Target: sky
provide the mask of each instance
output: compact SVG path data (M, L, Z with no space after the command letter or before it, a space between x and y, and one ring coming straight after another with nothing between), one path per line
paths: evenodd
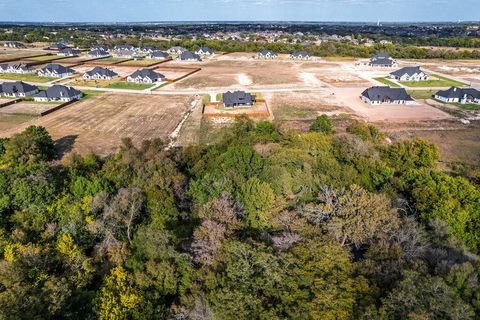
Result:
M0 0L0 21L45 22L132 22L155 21L318 21L387 22L476 21L480 21L480 0Z

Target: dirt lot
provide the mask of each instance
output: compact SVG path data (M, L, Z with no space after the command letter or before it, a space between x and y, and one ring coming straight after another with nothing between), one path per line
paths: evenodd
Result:
M59 140L63 143L70 140L70 144L64 147L82 153L93 151L101 155L108 155L115 151L119 145L123 137L131 137L135 143L140 143L143 139L166 138L171 131L176 127L192 98L188 96L163 96L116 94L106 93L85 101L77 103L41 118L23 123L10 130L4 130L0 136L9 136L14 133L22 131L30 124L45 126L55 140Z
M0 117L1 117L7 114L14 114L33 115L37 116L41 113L51 109L59 105L59 103L45 103L23 102L18 103L7 106L0 109Z

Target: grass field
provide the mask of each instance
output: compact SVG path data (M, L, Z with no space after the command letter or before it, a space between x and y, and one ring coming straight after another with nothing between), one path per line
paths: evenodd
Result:
M44 77L40 77L35 74L0 74L0 79L11 80L21 81L34 82L43 83L50 82L54 80L57 80L59 78Z
M403 86L412 87L453 87L451 86L459 87L463 87L467 86L465 83L437 75L430 75L431 80L423 81L409 81L401 82Z
M473 111L475 111L480 110L480 105L476 104L466 104L454 103L454 105L464 110Z
M375 80L392 88L399 88L401 87L397 84L383 77L377 77L379 78L374 78Z
M154 85L152 84L141 84L131 83L123 81L121 81L117 82L111 83L107 85L107 88L114 89L119 89L138 90L144 90L152 87Z
M40 56L36 57L28 58L28 60L33 61L42 61L57 60L62 58L64 57L53 55L47 55L45 56Z
M407 91L410 96L415 99L429 99L433 97L436 94L437 90L409 90L411 91Z
M12 114L1 114L0 117L0 131L5 130L7 130L15 127L20 124L36 118L38 117L34 115L20 114L22 115Z
M163 61L164 60L149 59L145 59L143 60L136 60L138 61L133 60L125 62L120 64L122 66L134 66L145 67L153 65Z

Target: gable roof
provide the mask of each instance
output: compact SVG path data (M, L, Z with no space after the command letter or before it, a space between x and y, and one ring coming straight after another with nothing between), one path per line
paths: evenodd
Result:
M464 88L452 87L447 90L439 91L435 94L438 96L448 99L460 99L467 95L471 96L477 99L480 99L480 91L473 88Z
M87 75L92 76L96 74L101 75L99 76L115 77L119 75L115 72L109 69L101 67L95 67L95 68L91 70L86 72Z
M105 45L97 44L98 45L94 45L91 47L91 51L97 50L104 51L109 51L110 49L109 47Z
M259 55L264 56L270 55L272 56L276 56L276 53L272 52L274 51L268 50L264 49L266 50L262 50L259 54Z
M41 97L58 99L63 98L69 98L71 99L76 97L82 93L72 87L60 85L53 85L46 90L39 93L39 94L35 95L35 97Z
M93 56L108 56L109 54L106 50L94 49L90 51L89 51L88 55Z
M406 74L409 76L413 76L414 74L418 74L423 73L423 72L420 67L421 66L415 66L411 67L405 67L395 71L389 74L399 77L400 77Z
M391 88L387 86L377 86L366 89L361 95L367 98L371 101L381 102L388 98L393 101L413 101L413 99L409 96L404 88Z
M390 55L385 53L381 53L376 55L370 60L371 64L378 65L392 65L396 62L395 61Z
M50 63L52 64L47 64L43 69L42 67L41 71L48 71L48 72L61 74L68 73L72 73L76 72L72 69L58 64Z
M180 55L180 59L183 60L201 60L201 57L198 55L189 51L185 51Z
M223 101L226 106L232 106L236 104L238 105L245 104L251 104L255 101L255 96L249 93L247 93L243 91L236 91L232 92L228 91L223 94Z
M208 47L202 47L198 49L197 52L202 52L212 54L214 53L214 50Z
M134 73L130 75L130 77L135 78L139 77L143 78L147 78L147 77L153 80L155 79L164 78L165 78L165 76L150 69L141 69L134 72Z
M291 54L294 57L308 57L311 55L306 51L297 51Z
M154 51L150 53L150 56L155 57L160 57L165 58L169 57L169 54L167 52L159 51Z
M65 48L60 51L60 52L66 54L79 54L80 52L79 50L72 48Z
M24 93L31 92L39 89L37 88L39 87L20 81L16 81L18 82L4 82L2 85L2 92L7 93Z

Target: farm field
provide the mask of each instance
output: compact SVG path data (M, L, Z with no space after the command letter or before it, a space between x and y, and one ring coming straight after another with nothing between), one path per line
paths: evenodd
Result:
M1 136L9 136L14 133L20 132L29 125L40 125L46 127L55 140L70 141L68 148L80 153L86 153L92 150L100 155L107 155L113 153L120 144L122 138L129 137L137 144L146 139L165 138L177 126L192 99L190 96L162 96L110 93L105 93L82 102L77 103L38 119L22 123L2 132Z

